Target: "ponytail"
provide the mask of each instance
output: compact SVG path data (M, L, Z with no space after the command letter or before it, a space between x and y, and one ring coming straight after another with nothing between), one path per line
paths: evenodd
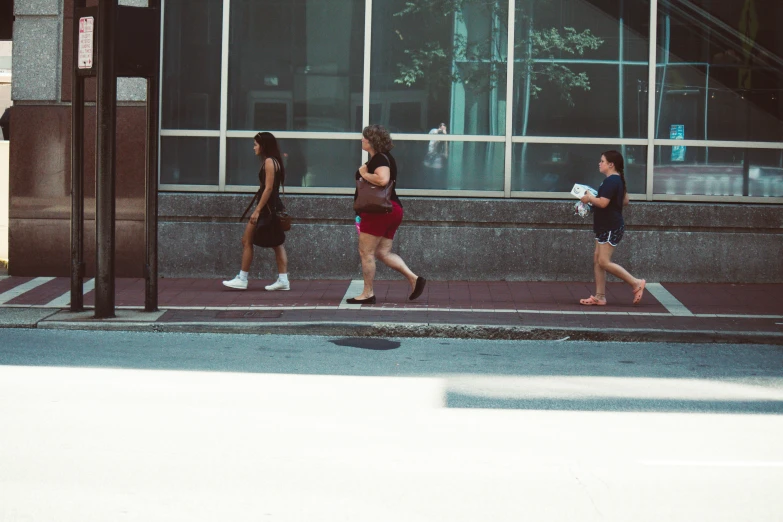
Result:
M626 181L624 175L624 159L621 153L615 150L609 150L611 151L604 152L603 155L608 163L612 163L615 169L620 175L623 186L624 191L623 196L627 195L627 190Z
M624 175L624 171L619 169L618 168L618 172L621 178L623 185L624 193L624 197L627 193L627 189L626 182Z

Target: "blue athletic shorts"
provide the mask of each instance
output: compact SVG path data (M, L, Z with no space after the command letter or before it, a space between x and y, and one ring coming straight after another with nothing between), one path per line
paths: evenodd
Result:
M615 230L608 231L602 232L596 232L595 236L598 243L601 244L609 243L611 246L616 247L621 241L623 237L624 231L624 225L619 228Z

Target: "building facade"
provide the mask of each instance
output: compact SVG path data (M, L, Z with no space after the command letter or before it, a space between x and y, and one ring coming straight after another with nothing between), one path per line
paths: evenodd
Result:
M379 122L392 130L406 216L398 247L437 278L590 279L591 224L571 214L573 183L600 184L597 164L603 151L614 148L623 152L632 204L626 215L630 233L617 255L635 271L663 281L783 282L783 37L777 30L783 19L778 0L275 0L163 0L161 92L160 191L161 274L223 277L237 269L241 228L236 220L257 187L258 160L252 153L252 136L261 129L276 133L286 157L288 203L297 222L288 239L294 277L354 277L358 272L351 204L354 171L364 159L359 142L362 127ZM10 273L30 275L68 274L71 27L72 6L69 0L15 0L13 141L11 152ZM118 274L140 276L143 263L144 80L120 79L118 87ZM88 159L94 128L94 112L87 111ZM94 166L87 164L88 187L94 179Z

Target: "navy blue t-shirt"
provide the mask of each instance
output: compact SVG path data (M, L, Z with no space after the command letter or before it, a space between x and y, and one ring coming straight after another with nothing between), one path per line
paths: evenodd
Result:
M606 198L611 201L606 208L600 208L594 205L594 232L598 233L616 230L624 225L622 211L624 196L624 192L622 180L619 175L609 175L604 180L599 187L597 198Z

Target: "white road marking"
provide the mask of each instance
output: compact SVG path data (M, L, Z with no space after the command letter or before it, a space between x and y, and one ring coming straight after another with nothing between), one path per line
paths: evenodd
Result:
M598 310L582 311L547 310L491 309L476 309L429 307L364 307L364 311L423 312L421 311L438 312L465 313L506 313L556 315L614 316L655 317L670 317L674 314L668 313L603 311ZM346 304L339 306L323 306L319 305L299 306L292 305L282 306L265 306L261 305L241 306L173 306L160 305L161 309L169 310L190 311L282 311L305 310L334 310L360 308L362 305L351 305ZM710 314L692 314L697 318L712 318L716 317L742 319L783 319L783 316L766 315L724 314L720 315ZM49 305L7 305L1 305L6 308L30 308L41 309L54 307ZM137 310L143 307L139 306L118 305L117 309ZM86 310L94 306L85 306ZM775 323L782 326L783 323Z
M51 301L44 306L51 307L60 308L69 307L71 295L70 290L58 298ZM87 281L83 282L83 294L86 294L94 289L95 285L95 279L90 279Z
M4 304L13 299L22 295L27 292L55 279L54 277L39 277L15 287L1 294L0 295L0 304Z
M651 293L673 316L694 316L694 314L689 310L667 290L659 283L647 283L645 289Z
M358 304L349 304L345 301L349 298L353 298L361 294L364 288L364 284L363 280L352 280L342 300L341 304L336 308L343 309L360 309L362 305ZM326 309L325 307L321 307L321 309Z

